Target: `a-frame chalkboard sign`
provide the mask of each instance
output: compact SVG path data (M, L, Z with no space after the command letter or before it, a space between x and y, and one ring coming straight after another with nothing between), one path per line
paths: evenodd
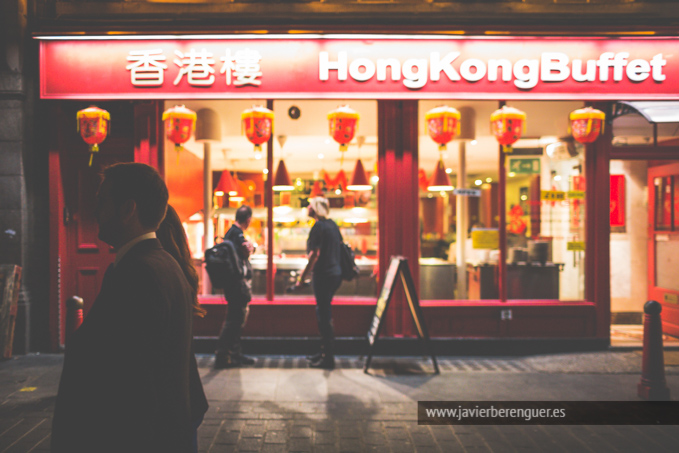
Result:
M370 365L374 351L375 344L381 330L383 323L384 316L391 300L395 286L397 276L400 276L413 320L415 324L418 336L423 343L427 355L431 356L435 371L438 375L439 371L437 360L431 349L430 340L419 303L419 298L416 292L413 280L410 271L407 258L400 256L393 256L387 270L381 292L377 301L375 313L367 337L369 344L369 350L364 369L366 373Z

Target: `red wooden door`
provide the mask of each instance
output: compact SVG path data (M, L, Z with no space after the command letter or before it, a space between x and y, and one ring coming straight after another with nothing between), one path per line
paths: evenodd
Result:
M98 293L106 269L116 256L110 246L98 239L98 228L95 216L96 194L100 180L100 173L103 166L117 162L134 161L134 108L130 102L97 103L98 106L109 111L111 115L111 133L100 146L100 152L94 155L92 167L88 166L89 149L76 130L76 111L89 105L78 102L61 102L52 107L51 112L55 127L51 134L50 167L50 212L52 288L51 302L53 350L64 343L64 335L66 312L65 301L75 295L83 298L86 315Z
M662 314L663 331L674 336L679 336L679 161L668 164L649 168L648 173L649 229L648 239L649 273L648 277L649 299L659 301L663 307Z

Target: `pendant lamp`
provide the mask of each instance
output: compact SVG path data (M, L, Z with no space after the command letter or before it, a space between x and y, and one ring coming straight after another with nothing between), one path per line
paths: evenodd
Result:
M369 183L362 163L360 159L358 159L350 182L347 186L347 189L353 191L363 191L372 190L372 187Z
M453 189L450 179L445 170L442 160L439 160L436 168L427 188L430 191L452 191Z
M292 191L294 188L291 183L286 167L283 160L281 159L277 168L274 180L273 186L273 190L278 192L285 191Z
M222 173L219 181L215 190L215 195L219 196L223 196L227 194L231 197L238 196L238 187L230 172L225 169Z

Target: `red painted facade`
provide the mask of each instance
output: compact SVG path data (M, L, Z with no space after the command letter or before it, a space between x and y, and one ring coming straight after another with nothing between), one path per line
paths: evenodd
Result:
M387 263L391 255L403 255L415 264L419 258L418 181L418 99L447 97L453 99L597 99L593 106L609 114L611 104L604 99L660 98L675 99L679 62L669 55L675 39L517 39L422 40L433 49L440 48L441 55L461 48L460 61L478 58L538 59L551 46L581 61L600 59L602 54L630 52L627 62L642 58L649 62L649 77L640 83L627 80L603 82L543 82L530 89L519 89L512 80L496 83L489 81L430 84L416 90L403 85L403 80L383 83L376 80L318 81L318 49L336 54L352 40L284 40L294 50L313 46L312 53L297 62L302 67L311 66L314 79L294 78L294 91L288 73L271 85L241 87L212 85L195 90L171 83L180 73L167 49L167 69L162 89L131 87L127 56L134 49L162 47L167 43L145 40L41 41L41 91L43 98L53 99L236 98L283 98L319 98L348 97L378 99L378 215L379 263ZM85 299L86 311L95 298L106 266L114 259L109 247L97 239L93 211L97 167L113 161L140 161L163 169L161 101L113 101L104 107L117 117L129 120L113 129L106 143L106 153L99 153L91 170L87 166L88 152L74 128L75 110L83 104L63 100L49 105L57 125L50 131L53 147L49 149L50 195L51 342L55 350L63 341L65 299L76 293ZM660 159L677 156L666 150L615 150L611 144L612 135L610 126L596 143L586 145L586 244L585 301L507 301L505 285L500 283L500 300L422 302L431 337L608 339L610 322L610 194L609 158L656 156ZM273 301L272 280L266 297L254 300L245 334L253 336L313 336L317 334L312 297ZM333 304L337 336L363 336L367 331L376 299L336 298ZM398 288L387 315L385 334L394 337L415 335L403 292ZM195 336L216 336L227 308L221 297L208 296L202 298L209 316L196 320ZM421 43L413 40L387 40L377 43L398 56L421 53ZM218 55L215 41L175 40L182 53L205 46ZM667 80L653 81L651 60L661 52L668 61L661 69ZM266 183L266 203L269 208L269 244L273 241L271 178ZM506 247L501 245L499 273L504 282ZM270 52L282 48L270 40L252 40L248 44L264 43ZM501 320L500 310L512 309L513 321ZM504 155L500 149L500 183L504 185ZM419 266L410 265L415 284L419 284ZM95 60L97 49L112 58ZM283 54L278 65L288 62L294 55ZM506 222L504 209L499 209L500 226ZM499 191L499 207L505 206L503 191ZM379 270L380 284L385 274L384 265ZM268 168L273 168L272 154L268 154ZM262 74L274 69L262 65ZM272 261L267 275L273 279ZM506 243L501 227L500 243Z

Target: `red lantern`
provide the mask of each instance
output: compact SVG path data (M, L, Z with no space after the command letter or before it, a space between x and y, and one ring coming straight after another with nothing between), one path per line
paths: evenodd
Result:
M504 106L496 111L491 115L491 131L499 143L504 146L506 152L511 152L511 145L517 141L521 136L525 126L526 114L519 110L508 106Z
M175 149L178 153L183 149L182 145L188 141L192 134L195 126L197 116L195 112L187 108L183 106L175 106L167 110L163 114L162 119L165 123L165 129L166 137L175 144Z
M340 144L339 151L344 152L348 149L348 145L354 137L357 131L358 121L360 116L357 112L345 105L344 105L328 113L329 127L329 132L333 139Z
M242 129L250 142L254 144L254 148L255 152L261 152L261 145L269 140L272 134L274 114L272 110L259 106L255 106L245 111L241 114L242 124Z
M581 143L593 143L604 130L605 113L599 110L589 107L576 110L570 113L569 117L571 124L571 131L574 138Z
M439 151L443 151L447 149L447 143L460 134L460 122L461 116L458 110L445 106L441 106L433 109L426 113L425 117L426 127L428 133L432 140L439 144Z
M77 112L78 129L84 141L90 145L90 156L89 165L91 167L94 153L99 151L99 144L105 140L109 129L110 115L106 110L100 109L92 105L91 107Z

